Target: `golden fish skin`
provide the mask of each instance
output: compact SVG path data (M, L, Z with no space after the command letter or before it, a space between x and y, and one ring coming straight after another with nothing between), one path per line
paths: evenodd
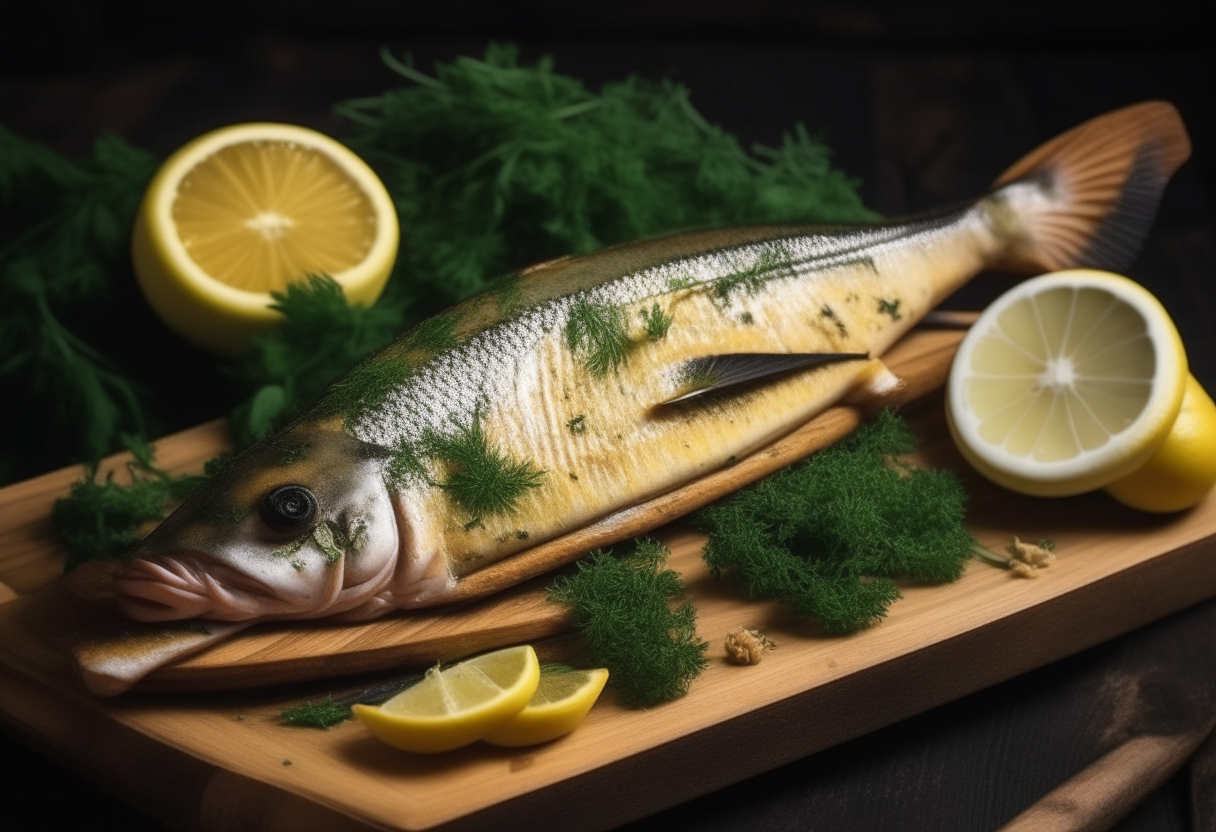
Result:
M1184 128L1171 105L1153 101L1100 117L1047 144L1011 168L991 193L971 204L905 220L858 227L759 227L690 232L541 264L426 323L358 367L297 423L241 455L149 537L126 572L114 579L121 606L132 617L153 621L195 616L232 620L323 617L372 618L394 609L435 605L452 596L462 576L697 479L788 432L875 376L879 355L974 274L990 266L1045 271L1076 265L1114 267L1127 260L1151 222L1162 188L1190 151ZM748 363L751 381L723 387L708 368ZM791 369L779 359L809 354L867 356ZM705 386L712 392L670 403Z

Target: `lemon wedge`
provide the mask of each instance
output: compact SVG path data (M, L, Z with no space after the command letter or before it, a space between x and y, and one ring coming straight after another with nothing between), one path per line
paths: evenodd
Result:
M963 340L953 362L947 386L947 414L950 431L962 455L984 476L1010 489L1035 496L1065 496L1101 488L1141 467L1165 440L1179 412L1189 376L1184 346L1166 311L1150 293L1126 277L1093 270L1069 270L1046 275L1022 283L991 303Z
M484 741L497 746L518 747L543 743L568 734L579 726L598 698L609 676L607 668L594 670L542 671L537 689L524 709L510 720L483 737Z
M145 193L134 227L132 249L136 276L147 300L165 323L190 342L218 354L239 355L251 334L270 328L281 319L270 294L312 274L327 273L341 285L350 303L369 305L380 296L395 261L399 230L394 206L382 182L362 160L343 145L316 131L288 124L252 123L221 128L195 139L170 156L155 175Z
M353 705L353 713L379 739L396 748L419 753L433 753L455 749L474 742L516 715L525 707L536 690L539 682L539 664L532 646L524 645L484 654L443 669L430 668L423 680L378 706Z
M1164 442L1143 466L1106 487L1107 493L1124 504L1145 511L1161 513L1180 511L1198 504L1216 484L1216 404L1194 377L1189 376L1180 412Z

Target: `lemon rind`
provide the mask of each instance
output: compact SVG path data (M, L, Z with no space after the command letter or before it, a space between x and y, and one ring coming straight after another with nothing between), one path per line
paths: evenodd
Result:
M458 720L448 716L410 716L396 713L381 706L355 705L352 709L354 714L377 738L395 748L416 753L437 753L456 749L471 744L516 716L527 704L535 692L540 676L539 663L533 649L528 645L524 672L516 684L496 696L462 712Z
M1182 341L1166 310L1152 294L1130 279L1112 273L1084 268L1053 273L1028 280L1001 296L988 307L962 341L952 363L947 388L947 426L962 456L987 478L1011 490L1036 496L1069 496L1101 488L1140 467L1164 441L1168 431L1160 427L1172 424L1180 409L1188 375L1186 356ZM1003 311L1019 301L1052 288L1093 289L1109 292L1142 313L1164 377L1174 377L1175 384L1156 384L1137 421L1117 435L1120 439L1062 461L1047 461L1011 455L979 436L979 420L970 409L964 387L975 348L983 341Z
M210 276L193 260L177 233L171 212L181 180L204 159L230 145L252 141L288 141L321 151L343 170L367 197L377 218L375 236L364 260L350 268L330 275L341 286L349 302L368 306L378 298L388 281L398 248L399 226L394 204L382 182L365 162L341 143L319 132L301 126L266 122L256 122L219 128L194 139L173 153L153 176L140 205L132 240L136 277L148 301L167 324L197 346L225 354L237 354L252 334L268 329L283 318L280 313L270 308L270 294L239 289Z
M581 724L598 699L609 677L609 672L605 668L587 671L590 677L588 683L579 689L578 695L554 702L536 706L528 705L511 719L482 737L483 741L493 745L505 747L524 747L554 740L571 732Z

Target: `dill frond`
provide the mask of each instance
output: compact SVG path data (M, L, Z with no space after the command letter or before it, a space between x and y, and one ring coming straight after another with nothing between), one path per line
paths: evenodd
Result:
M903 317L898 310L902 302L898 299L892 300L880 299L878 304L877 311L881 314L886 314L890 316L893 321L898 321Z
M634 541L634 551L618 558L612 551L596 550L578 562L576 573L558 577L548 588L550 600L571 607L579 633L584 637L591 662L609 668L613 685L619 692L624 703L631 707L650 707L683 695L706 665L706 644L697 634L695 626L696 612L690 601L676 604L684 597L684 589L677 572L662 569L670 552L653 538Z
M567 346L581 355L585 367L595 376L599 377L615 370L624 360L633 345L628 335L626 317L622 308L580 299L571 308L565 330Z
M447 466L447 476L436 485L445 490L449 498L472 516L470 527L478 525L482 517L508 514L514 511L520 497L530 490L542 486L546 472L537 469L530 461L514 460L490 445L481 424L480 414L476 414L469 425L460 427L453 433L444 435L429 431L424 439L425 455Z
M122 558L141 540L141 528L161 520L167 515L171 502L189 496L203 483L204 477L171 475L155 466L153 447L139 437L124 435L121 439L136 459L128 465L132 479L131 485L119 485L111 477L99 481L97 466L91 466L82 480L72 484L68 496L57 499L52 508L51 522L67 551L65 572L91 560Z
M641 313L646 329L647 338L651 341L658 341L666 336L673 321L673 316L664 313L659 304L655 303L649 310L644 309Z
M431 354L439 353L457 344L455 329L458 315L449 312L433 316L419 324L404 337L405 349Z
M973 539L963 526L966 493L950 472L921 470L898 471L883 461L910 452L915 444L906 423L887 411L845 440L696 514L693 522L710 536L703 555L713 574L737 577L754 597L778 599L799 614L819 621L829 633L844 634L877 622L900 595L894 581L900 579L932 584L952 581L959 577L972 550Z
M377 684L336 698L331 692L324 700L315 703L309 700L297 706L280 711L280 717L284 723L291 726L327 729L353 718L352 705L357 704L378 705L422 680L425 674L412 673L407 675L388 679Z

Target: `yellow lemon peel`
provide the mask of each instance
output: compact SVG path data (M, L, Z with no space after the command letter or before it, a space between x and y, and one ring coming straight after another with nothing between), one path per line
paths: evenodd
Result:
M1216 484L1216 404L1193 376L1189 376L1181 409L1165 440L1144 465L1106 487L1107 493L1124 504L1144 511L1162 513L1180 511L1198 504Z
M549 741L568 734L580 725L598 698L609 676L607 669L592 669L541 674L539 686L527 706L510 720L483 737L484 741L494 745L509 747L522 747Z
M378 706L353 705L353 714L379 739L396 748L417 753L435 753L462 747L482 738L523 710L537 689L540 676L538 660L532 646L524 645L480 655L444 669L432 668L422 681Z
M1185 350L1171 319L1156 298L1131 280L1108 272L1079 269L1054 273L1030 280L1002 295L982 314L963 341L954 359L947 386L947 421L958 450L982 475L1012 490L1036 496L1065 496L1101 488L1141 467L1164 442L1180 410L1188 376Z
M131 245L135 272L146 299L163 321L183 338L207 350L226 355L239 355L250 335L268 329L281 320L270 293L283 291L289 283L323 272L335 278L351 303L372 304L384 289L396 257L399 229L392 200L374 172L355 154L335 140L307 128L288 124L252 123L224 127L194 139L170 156L149 183L136 219Z

